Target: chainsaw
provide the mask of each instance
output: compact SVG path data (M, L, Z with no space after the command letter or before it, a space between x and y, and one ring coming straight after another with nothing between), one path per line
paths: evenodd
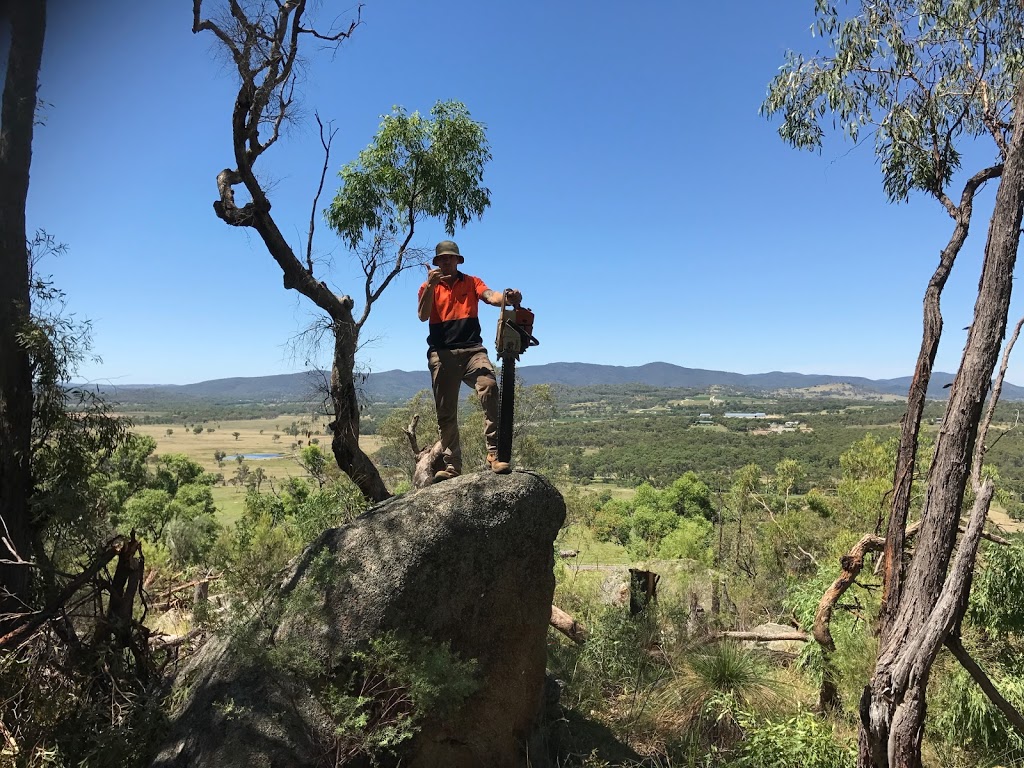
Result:
M501 380L499 392L499 412L497 454L497 461L510 462L512 445L514 401L515 397L515 364L521 354L531 347L540 343L533 335L534 314L530 309L510 304L508 289L502 295L502 302L497 325L496 344L497 355L501 360Z

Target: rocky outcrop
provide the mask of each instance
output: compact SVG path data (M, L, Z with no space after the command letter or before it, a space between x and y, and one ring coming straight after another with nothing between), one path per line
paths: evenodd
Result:
M486 473L461 477L376 506L349 525L327 531L295 561L277 599L284 607L260 640L259 633L208 642L179 680L180 707L154 767L271 766L275 768L343 764L348 742L341 738L336 694L360 682L359 659L374 639L392 638L413 655L434 647L473 664L472 687L444 710L426 714L414 739L402 745L402 766L517 766L526 764L525 745L541 705L545 666L545 641L554 587L552 543L564 519L564 503L558 491L538 474L518 471L502 476Z

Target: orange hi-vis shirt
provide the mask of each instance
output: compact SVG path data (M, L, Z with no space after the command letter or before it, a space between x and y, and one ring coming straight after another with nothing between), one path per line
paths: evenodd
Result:
M480 298L489 289L481 279L458 272L450 288L443 280L434 287L433 303L429 320L429 333L427 340L430 351L445 349L460 349L482 346L481 328L478 317L478 307ZM425 281L419 288L418 299L421 299L428 286Z

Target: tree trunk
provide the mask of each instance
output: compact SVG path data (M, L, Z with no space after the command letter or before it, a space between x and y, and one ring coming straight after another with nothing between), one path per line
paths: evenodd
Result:
M314 278L311 260L303 266L281 232L271 213L271 203L252 170L254 162L276 138L276 127L272 129L273 138L260 141L260 126L268 127L264 110L274 90L268 88L280 74L279 86L287 91L297 38L301 29L300 19L306 2L278 5L278 21L272 46L276 51L263 62L254 64L249 58L252 50L235 47L231 37L213 23L200 20L201 0L193 3L193 32L212 29L231 52L241 79L232 113L232 142L236 169L224 169L217 176L219 198L213 205L216 215L229 225L254 228L270 254L282 270L284 288L297 290L328 315L335 338L330 394L334 415L332 423L332 449L339 468L349 476L368 500L375 502L391 497L377 469L359 446L359 414L354 379L355 354L357 349L359 326L352 316L352 298L332 292L325 283ZM235 203L233 187L242 183L252 200L239 208ZM260 38L259 22L236 19L253 39ZM347 37L348 33L341 33L335 39ZM280 109L287 111L287 104L281 104Z
M29 357L18 338L30 319L29 270L25 213L28 188L38 78L45 30L45 0L8 3L11 39L0 116L0 295L0 517L3 523L0 527L0 560L31 559L33 553L29 502L32 486L31 467L32 383ZM24 564L0 564L0 616L17 611L28 598L30 568ZM0 635L5 626L0 617Z
M258 232L271 255L282 269L285 288L297 290L330 316L334 342L330 395L335 417L329 425L332 431L332 450L339 468L348 475L369 501L378 502L391 497L377 469L359 446L359 410L354 378L355 356L358 345L358 329L351 312L352 300L347 296L337 296L322 282L316 280L298 260L269 213L270 205L251 170L242 165L241 178L254 199L245 222ZM244 148L236 153L236 159L244 162Z
M883 595L880 616L880 632L884 636L887 632L902 590L904 539L911 499L920 427L934 362L943 327L940 305L940 297L956 259L967 238L972 217L974 196L981 185L1001 175L1002 165L985 168L965 183L959 206L950 209L956 225L927 287L923 303L922 342L908 394L908 406L901 422L901 430L894 475L893 493L883 555Z
M335 320L334 327L335 344L330 387L330 394L335 416L330 425L332 432L332 450L339 467L345 471L367 499L373 502L383 501L391 496L376 467L359 446L359 408L353 373L355 364L354 357L357 345L357 329L350 316L348 321Z
M858 764L862 768L920 768L925 709L925 695L932 662L965 608L977 544L992 491L990 482L982 485L953 570L948 569L956 541L964 494L978 427L1006 328L1024 199L1024 131L1016 130L1010 139L990 225L975 311L960 366L950 392L946 415L937 440L925 490L918 544L900 590L889 607L890 622L883 629L875 671L861 701L860 753ZM1014 99L1014 115L1024 117L1024 87L1018 81ZM895 560L887 563L890 571L899 570Z

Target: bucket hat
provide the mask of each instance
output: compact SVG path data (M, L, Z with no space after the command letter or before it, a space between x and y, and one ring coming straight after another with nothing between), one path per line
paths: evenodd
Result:
M444 255L456 255L460 264L464 263L465 259L460 253L458 245L454 241L446 240L438 243L435 248L435 256L433 260L433 265L438 266L438 258Z

